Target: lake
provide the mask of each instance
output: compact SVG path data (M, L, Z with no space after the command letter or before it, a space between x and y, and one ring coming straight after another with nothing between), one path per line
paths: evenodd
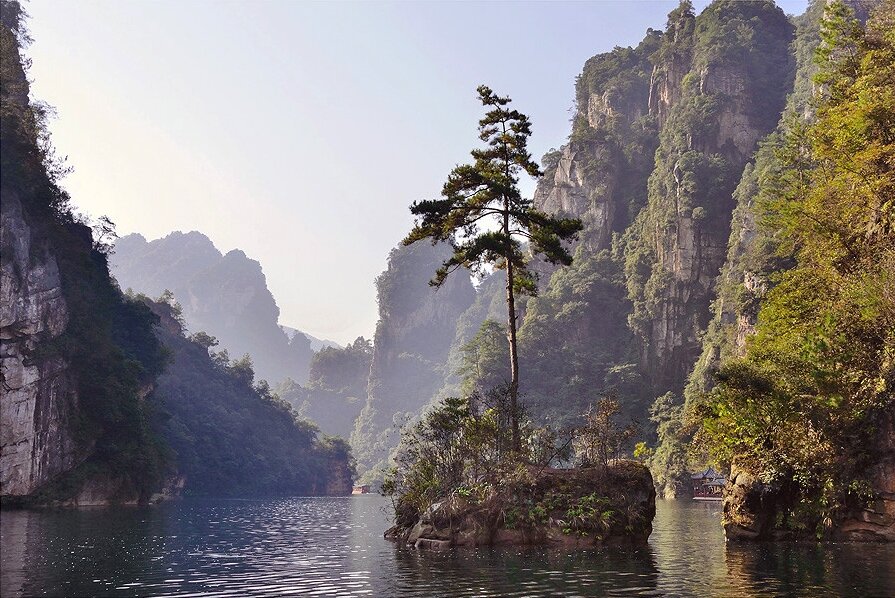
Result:
M297 498L266 500L184 500L154 507L48 511L2 511L1 596L200 596L623 596L895 596L895 545L793 544L726 545L719 524L720 503L660 501L649 546L637 549L613 547L579 551L540 549L460 549L431 553L394 545L381 537L388 524L387 501L375 495L338 498Z

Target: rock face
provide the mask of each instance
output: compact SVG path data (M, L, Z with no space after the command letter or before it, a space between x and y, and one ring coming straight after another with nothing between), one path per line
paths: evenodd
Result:
M834 535L839 539L851 541L878 541L895 542L895 407L885 417L878 431L875 446L878 458L869 475L876 498L862 509L849 513L838 525Z
M138 234L127 235L117 241L110 263L112 271L122 288L157 297L166 289L171 291L181 306L188 329L192 332L204 331L216 337L234 359L246 353L251 354L258 376L276 385L288 377L300 383L307 382L309 364L313 353L310 340L298 331L288 333L278 326L279 311L274 298L268 289L260 263L247 257L243 251L235 250L222 254L204 234L195 231L184 233L176 231L163 238L150 241Z
M610 466L606 472L599 468L531 470L531 483L489 497L479 502L454 494L432 505L418 520L396 525L385 533L386 538L420 548L441 549L457 546L487 546L550 545L566 547L585 547L608 543L642 545L647 543L655 513L655 490L647 467L631 462L621 462ZM594 517L600 512L606 517Z
M0 492L6 505L60 504L87 492L90 504L146 499L162 485L163 457L146 424L145 397L164 362L164 354L152 331L153 319L146 309L124 298L108 274L106 247L73 212L69 196L61 189L41 130L40 109L29 102L29 88L19 48L24 38L17 2L3 2L0 29L0 93L2 132L0 139L0 323L0 440Z
M3 396L0 402L0 483L3 495L24 496L73 467L87 455L68 430L77 410L77 396L67 362L58 355L43 357L37 356L42 345L60 336L67 326L69 315L62 289L57 261L46 243L32 244L31 228L25 220L18 195L4 186L0 203L0 244L2 248L2 277L0 281L0 362L2 369Z
M789 48L794 29L781 10L770 3L716 2L712 4L689 25L687 13L676 15L665 35L654 74L652 112L661 125L655 168L650 176L648 204L629 232L628 253L644 256L640 262L629 261L628 282L635 309L631 322L644 340L644 358L659 388L680 390L700 351L700 335L707 327L717 276L726 259L736 183L758 140L775 126L794 72ZM751 29L751 36L736 37L732 31L741 25Z
M733 541L752 541L797 539L818 540L817 530L796 530L787 528L786 514L792 507L795 494L784 484L764 484L745 468L734 462L724 493L722 521L726 537ZM892 424L895 418L889 416L888 423L879 430L879 443L882 453L870 476L876 497L864 507L850 510L823 528L823 537L839 541L876 542L895 542L895 428Z
M433 398L444 378L443 365L447 359L460 315L475 301L475 291L469 277L460 272L450 276L441 288L435 289L428 285L437 268L449 254L449 247L419 243L392 250L387 271L380 275L376 280L380 315L375 334L373 356L368 383L366 403L357 419L351 438L352 449L362 471L370 470L383 461L400 440L400 426L406 418L415 414Z
M590 253L610 248L614 234L625 240L617 259L625 262L627 292L634 304L629 323L641 339L641 365L648 370L657 394L670 390L680 392L701 348L701 337L711 317L710 304L715 294L718 274L727 257L736 183L761 138L775 126L793 77L793 60L789 46L794 30L782 11L769 2L740 3L721 0L713 3L697 17L686 3L671 12L664 32L650 30L638 48L620 48L589 59L577 83L577 110L569 143L545 157L544 174L533 199L539 210L581 218L585 226L580 241Z
M577 109L569 142L559 150L554 150L544 158L544 177L539 180L533 199L534 206L545 212L580 218L585 226L579 241L595 252L609 247L613 232L620 232L630 224L633 206L643 202L646 190L645 183L652 154L655 150L656 134L651 119L645 119L648 109L650 66L649 57L658 46L661 35L650 29L645 40L636 48L617 48L609 53L596 56L588 60L577 84ZM631 152L631 140L637 140L637 148Z

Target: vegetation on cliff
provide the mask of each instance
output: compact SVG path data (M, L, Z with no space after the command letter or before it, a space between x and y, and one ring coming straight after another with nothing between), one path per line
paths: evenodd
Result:
M93 228L74 212L69 198L58 182L67 169L54 153L45 123L52 113L49 107L29 100L29 88L20 51L29 40L20 3L3 0L0 32L2 87L0 114L0 162L2 166L2 196L17 196L30 232L31 251L44 251L56 258L68 317L64 332L58 337L40 342L29 358L34 364L53 357L62 357L74 381L74 393L65 399L78 405L76 419L62 423L73 430L83 456L75 470L67 472L40 491L37 501L65 499L78 492L84 479L103 474L121 481L120 499L146 498L160 486L167 468L164 452L149 424L150 406L143 398L166 363L166 353L152 331L157 320L144 304L125 298L109 275L108 264L110 222L102 220ZM8 247L3 248L4 259L11 255Z
M759 225L779 240L777 254L795 259L791 268L772 273L773 286L761 302L755 334L747 340L745 357L723 363L717 375L718 384L697 408L704 419L699 438L721 462L735 462L775 488L782 498L775 527L824 536L845 516L875 497L876 483L869 477L878 459L876 436L895 408L895 208L895 136L895 37L894 4L884 1L865 28L840 4L831 5L824 22L814 119L808 123L796 122L788 128L775 155L780 166L762 181L766 191L758 197Z
M215 352L216 339L202 332L187 338L183 334L176 304L147 302L162 319L157 334L173 356L170 365L158 379L154 397L159 404L153 424L171 451L179 475L184 477L184 494L217 496L340 495L350 493L355 473L348 443L340 438L320 436L316 427L300 417L289 404L272 392L265 381L255 382L252 362L247 356L232 361L225 350Z
M289 377L300 384L306 384L310 362L313 356L310 341L302 333L295 333L290 337L278 326L280 310L268 287L262 265L237 249L224 253L218 250L209 238L196 230L186 233L177 231L149 242L137 233L118 238L109 260L112 272L122 288L156 298L168 289L183 306L186 327L192 331L204 331L215 336L222 347L234 355L251 354L258 376L277 386Z

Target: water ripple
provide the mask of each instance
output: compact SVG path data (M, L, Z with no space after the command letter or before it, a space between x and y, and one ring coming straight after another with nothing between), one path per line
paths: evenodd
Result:
M0 595L9 596L391 596L426 597L513 596L895 596L895 546L793 544L727 546L719 528L718 504L660 502L650 546L637 549L610 548L581 551L530 549L489 549L424 552L393 545L381 538L387 523L386 502L378 497L298 498L275 500L187 500L154 508L2 513L2 565Z

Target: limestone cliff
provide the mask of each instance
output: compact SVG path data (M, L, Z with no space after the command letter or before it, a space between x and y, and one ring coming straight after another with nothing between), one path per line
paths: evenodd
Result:
M20 49L26 37L22 31L22 14L17 2L3 2L0 31L2 84L0 118L0 161L3 165L0 180L0 366L2 389L0 396L0 494L12 503L101 503L146 500L161 487L165 473L163 458L147 426L144 400L164 362L164 354L152 331L153 320L147 309L124 298L109 276L106 259L108 250L101 237L95 239L90 227L73 214L68 195L58 186L59 167L53 160L45 127L45 109L29 101L29 89Z
M680 389L700 350L699 337L710 319L709 305L714 295L716 277L726 257L736 182L760 139L775 126L794 72L789 47L794 29L782 11L769 2L744 3L717 1L696 17L692 30L690 63L686 66L677 48L684 43L678 30L667 32L656 68L667 73L684 71L679 93L676 82L655 109L658 120L664 119L653 172L650 176L648 204L627 234L626 265L629 292L635 306L629 321L644 341L643 358L659 388Z
M545 175L539 182L533 198L535 207L549 213L569 215L581 219L585 227L579 240L593 251L608 248L614 232L621 232L629 225L632 217L646 201L646 178L652 163L651 157L657 143L654 119L647 118L650 69L649 58L659 45L661 33L651 30L637 48L617 48L610 53L598 55L588 60L576 85L577 111L573 121L573 131L566 146L546 154L543 164Z
M469 278L459 273L448 278L442 288L436 289L427 284L448 254L449 248L420 243L407 247L399 247L391 251L388 268L376 280L379 311L366 402L358 418L351 436L351 445L362 471L369 470L382 462L399 440L399 428L405 419L414 415L433 397L444 379L444 368L460 315L474 302L475 291Z
M664 32L649 30L637 48L619 48L588 60L576 85L577 110L568 144L544 157L545 174L534 195L535 206L548 212L569 214L584 220L579 258L583 264L553 275L523 325L533 350L554 343L551 355L569 348L568 333L558 333L572 312L586 325L577 327L581 348L559 362L586 364L564 378L584 381L577 389L533 388L534 392L554 397L568 393L580 395L579 401L613 389L627 393L635 418L646 419L642 401L671 390L679 393L702 347L701 338L711 317L710 304L715 295L718 274L726 258L737 183L759 140L775 126L793 77L792 24L772 2L731 2L718 0L697 16L687 1L670 13ZM608 327L608 318L626 318L637 340L630 340L627 332ZM626 382L622 387L594 371L624 370ZM646 374L651 391L634 380ZM636 346L640 355L630 356L631 346Z
M42 344L57 338L63 333L68 323L69 313L63 294L58 264L47 242L32 242L31 229L22 212L22 205L14 191L4 186L0 192L0 245L2 249L2 273L0 279L0 370L3 396L0 406L0 484L4 495L22 496L30 494L47 482L69 470L86 457L85 447L75 440L69 425L77 413L77 396L68 361L59 355L35 356Z

